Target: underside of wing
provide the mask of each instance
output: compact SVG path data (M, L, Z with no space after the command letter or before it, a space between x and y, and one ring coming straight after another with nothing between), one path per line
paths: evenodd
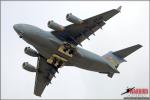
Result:
M55 73L56 73L58 69L55 67L51 65L46 62L46 58L45 60L44 58L40 56L38 59L37 68L36 74L35 85L34 90L34 94L38 96L42 96L41 95L43 92L46 86L50 83L51 83L52 78L55 77Z
M119 9L113 9L109 11L103 13L92 17L90 18L88 18L82 21L82 23L76 23L69 25L65 27L64 26L64 30L58 31L53 31L52 33L58 38L62 40L70 43L76 45L81 45L81 42L85 40L86 39L88 39L88 37L100 28L102 28L103 25L105 25L105 21L109 20L109 19L115 15L120 12L121 7L117 8Z

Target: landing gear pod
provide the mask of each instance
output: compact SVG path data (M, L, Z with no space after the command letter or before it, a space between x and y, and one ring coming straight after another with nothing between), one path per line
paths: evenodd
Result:
M71 13L70 13L66 15L66 21L67 19L70 23L71 22L75 24L79 24L84 23L82 22L84 21L79 18L75 16Z
M61 25L60 25L52 20L50 21L48 21L48 27L54 30L59 31L63 31L64 29L65 28Z
M73 57L73 55L75 51L75 47L72 45L66 42L65 42L59 47L58 51L66 55L66 56Z

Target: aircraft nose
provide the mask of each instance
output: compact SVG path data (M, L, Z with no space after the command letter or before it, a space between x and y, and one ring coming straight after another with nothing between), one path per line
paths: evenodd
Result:
M18 33L19 33L19 28L20 24L16 24L14 25L13 26L14 30Z
M23 35L23 33L21 29L21 24L16 24L14 25L13 26L13 27L17 34L18 34L21 39Z

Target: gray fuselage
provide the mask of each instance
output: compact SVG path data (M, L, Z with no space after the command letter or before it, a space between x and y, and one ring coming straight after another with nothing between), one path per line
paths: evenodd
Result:
M35 47L38 52L44 57L47 59L51 57L53 55L51 54L56 54L58 53L58 49L59 47L64 41L59 40L58 38L54 36L51 32L45 31L41 29L31 25L23 24L17 24L13 26L15 30L18 34L23 39L28 43ZM76 67L92 71L99 72L109 72L107 71L114 73L114 70L108 64L103 57L102 57L91 52L76 46L76 52L71 59L70 57L69 59L65 64L65 66L76 66Z

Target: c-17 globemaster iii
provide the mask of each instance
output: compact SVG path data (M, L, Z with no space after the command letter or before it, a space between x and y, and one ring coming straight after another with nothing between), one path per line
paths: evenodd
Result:
M38 96L41 96L46 86L50 83L51 83L52 78L55 77L55 73L59 71L57 70L63 66L73 66L95 72L106 74L111 78L113 77L114 73L120 73L117 69L120 63L125 62L125 57L126 57L138 49L143 46L138 44L124 49L113 52L112 51L102 56L100 56L84 49L78 46L78 45L82 46L80 43L86 39L89 39L89 36L93 34L100 28L105 25L105 22L115 15L120 12L121 8L121 6L116 9L111 10L84 20L81 19L75 16L71 13L70 13L66 15L66 19L72 23L74 23L67 26L64 26L60 25L53 21L49 21L48 23L48 27L53 29L55 31L45 31L37 27L31 25L23 24L15 24L13 27L19 36L21 38L34 47L37 50L34 50L29 47L24 48L25 53L33 57L38 57L37 66L37 67L32 66L32 65L27 62L23 62L23 68L28 71L32 72L36 72L36 77L35 81L34 94Z

